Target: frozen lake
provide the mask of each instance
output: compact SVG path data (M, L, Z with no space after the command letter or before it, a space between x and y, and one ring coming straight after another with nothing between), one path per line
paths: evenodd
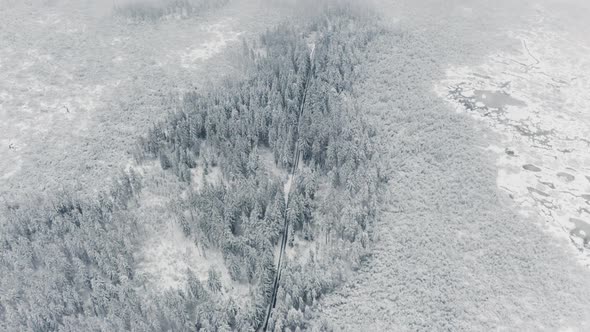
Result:
M542 228L558 237L570 239L574 253L583 265L589 266L590 260L588 242L590 238L590 103L586 97L590 88L590 44L579 36L543 23L549 14L540 7L537 12L538 24L530 28L510 32L509 37L519 41L521 46L512 50L490 55L485 62L475 66L452 67L447 70L447 78L435 89L439 95L453 103L459 112L466 112L479 120L499 134L499 139L490 141L489 152L495 154L498 168L497 186L508 195L520 209L521 213L535 220L542 220Z

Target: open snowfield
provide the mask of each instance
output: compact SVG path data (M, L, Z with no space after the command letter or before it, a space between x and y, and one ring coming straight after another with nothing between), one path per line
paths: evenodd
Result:
M520 45L492 54L482 64L475 66L453 66L448 69L447 76L436 89L440 95L452 101L458 111L467 112L502 136L496 143L491 143L488 152L496 156L498 168L498 187L509 195L519 206L522 213L540 221L541 226L559 237L570 238L575 247L580 251L580 263L590 267L590 256L588 252L590 237L590 102L588 96L590 89L590 39L566 29L561 28L551 21L551 9L538 5L535 11L536 22L529 27L507 32L508 37L519 41Z
M225 7L214 9L197 16L185 18L172 17L159 22L133 22L115 15L111 1L22 1L1 0L0 8L0 127L0 194L12 196L22 192L54 190L79 184L86 186L97 181L101 183L131 159L130 151L137 137L145 132L151 124L164 116L171 104L168 100L191 88L198 88L220 79L238 65L230 52L223 52L231 45L238 45L241 37L251 36L279 19L276 10L257 1L233 1Z

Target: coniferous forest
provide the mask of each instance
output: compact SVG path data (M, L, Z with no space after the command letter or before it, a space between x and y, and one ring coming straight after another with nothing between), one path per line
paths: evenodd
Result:
M98 191L94 198L78 198L75 192L65 190L54 196L32 196L22 202L6 204L0 222L0 331L250 331L260 329L287 331L316 329L329 330L328 324L311 324L317 300L340 285L359 267L370 252L381 184L385 180L375 163L379 149L373 140L375 133L355 100L355 84L365 49L380 32L369 13L343 4L327 6L304 21L282 23L252 40L243 40L244 76L201 91L186 92L164 121L155 124L132 148L136 163L122 171L107 190ZM143 177L143 168L157 165L161 172L174 175L178 190L168 192L167 212L185 235L201 252L221 252L226 271L210 270L204 279L188 268L184 287L151 293L151 284L138 274L137 248L147 245L141 212L145 188L155 185ZM235 285L246 285L249 290L245 300L223 285L223 272Z

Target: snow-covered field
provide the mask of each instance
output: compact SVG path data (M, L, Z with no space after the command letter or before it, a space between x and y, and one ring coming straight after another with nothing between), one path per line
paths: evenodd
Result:
M392 33L376 43L363 71L366 78L357 91L372 123L376 126L384 172L390 177L384 207L375 229L376 240L372 258L347 285L321 301L319 321L326 320L337 330L403 331L432 330L474 331L503 330L534 331L587 331L590 325L590 287L586 256L578 251L583 242L583 221L588 219L588 135L588 74L587 29L588 5L579 0L544 0L536 2L459 0L442 2L424 0L416 1L380 2L392 22Z
M590 43L571 34L557 30L545 22L545 17L550 15L538 7L536 24L527 29L510 32L508 37L520 41L520 46L513 49L493 54L482 64L475 66L456 66L448 69L446 78L436 88L438 95L451 101L459 112L465 112L480 120L500 135L500 139L489 144L488 151L496 156L498 169L497 185L513 199L524 215L543 221L542 227L556 236L569 238L578 252L579 261L586 266L590 266L590 101Z
M170 193L181 193L183 188L172 186L178 179L167 175L158 167L137 167L131 153L139 136L143 136L152 125L165 117L173 104L170 100L186 91L213 84L238 71L234 53L241 51L240 37L249 38L282 18L280 10L262 2L234 1L224 7L193 17L178 19L172 18L156 22L130 22L113 14L112 5L116 2L84 0L28 1L0 0L0 202L19 201L20 195L49 194L54 190L74 188L78 196L106 189L110 183L109 178L117 175L122 167L131 166L145 175L145 189L140 208L135 207L134 212L141 223L142 240L134 254L138 263L137 276L149 292L141 292L147 296L173 289L183 289L186 285L188 268L205 284L211 270L220 275L223 292L245 301L250 288L231 280L220 252L199 247L183 233L167 207L175 202ZM211 182L220 179L220 168L210 166L206 177L201 166L193 172L194 187L199 188L204 177Z
M362 79L354 94L375 129L381 169L387 180L382 210L375 225L373 254L343 288L320 298L318 310L337 330L555 330L559 328L590 330L590 149L590 38L580 24L590 13L576 8L556 14L555 10L583 0L540 0L520 23L504 28L503 20L514 22L513 1L458 0L446 1L390 1L391 27L374 43L359 68ZM75 0L42 1L42 8L12 0L0 1L0 200L21 191L39 193L77 184L99 191L122 165L133 165L131 153L135 139L170 110L170 99L189 89L200 89L240 65L227 53L240 51L239 40L257 33L280 19L275 12L263 12L259 2L246 0L198 18L165 20L159 23L129 23L91 7L71 7ZM204 283L212 270L220 275L223 292L246 299L252 289L231 279L220 251L203 248L184 234L169 208L185 190L173 175L165 172L155 163L136 169L144 175L145 189L131 212L141 223L141 241L136 249L137 274L144 287L157 293L185 287L188 268ZM192 187L199 191L205 182L223 181L219 165L205 168L201 160L192 172ZM320 245L296 237L286 252L288 259L305 261ZM287 194L295 179L275 166L272 154L262 150L260 158L269 175L284 181ZM578 25L569 27L562 19L575 17ZM413 15L425 11L423 18Z
M225 51L233 44L239 45L239 39L256 33L280 18L273 9L260 10L260 4L246 1L234 1L229 5L198 16L184 19L169 19L158 22L129 22L115 15L110 1L40 1L22 2L6 0L0 2L0 133L0 194L14 195L21 192L54 190L63 187L102 181L127 163L131 156L128 152L136 139L154 122L162 118L168 110L170 95L178 95L187 89L198 88L217 80L233 70L232 55Z

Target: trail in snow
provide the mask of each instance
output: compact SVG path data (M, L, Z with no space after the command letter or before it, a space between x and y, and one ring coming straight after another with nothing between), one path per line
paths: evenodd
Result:
M265 319L262 325L262 330L267 331L269 320L272 314L272 311L276 305L277 298L276 298L279 287L280 280L282 269L282 263L288 241L289 227L287 216L285 213L284 225L276 271L271 298ZM294 163L284 187L285 201L285 208L287 211L289 204L289 196L291 189L291 187L297 173L303 165L301 151L298 142L295 148ZM303 99L300 105L300 110L298 118L296 137L296 143L298 141L300 126L299 121L304 111L308 85L312 70L310 66L309 71L305 74L307 75L304 88ZM310 54L310 63L313 67L313 58L315 49L315 45L312 44Z

